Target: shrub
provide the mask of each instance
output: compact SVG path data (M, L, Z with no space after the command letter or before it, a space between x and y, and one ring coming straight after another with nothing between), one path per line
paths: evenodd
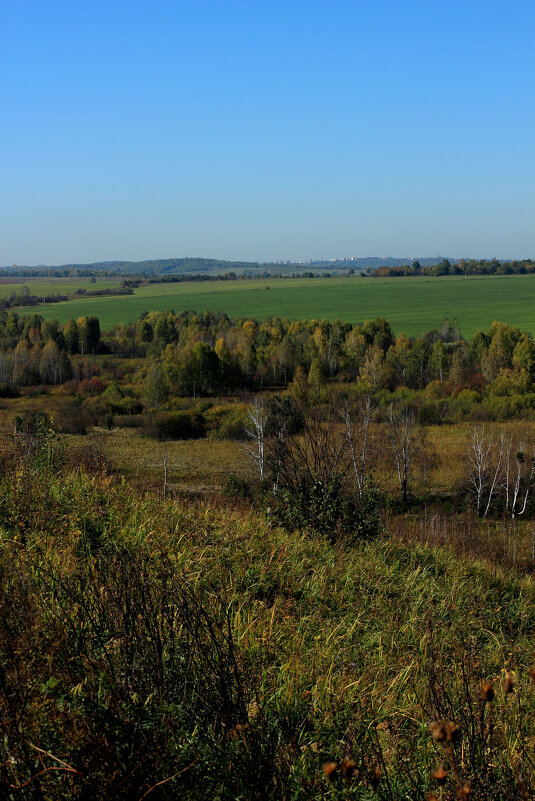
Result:
M95 419L87 407L78 401L74 401L62 405L57 411L53 419L53 425L55 430L62 433L75 434L86 434L88 429L95 425Z
M163 412L155 415L152 420L152 424L147 432L149 436L153 436L163 440L167 439L178 440L196 439L203 438L205 434L205 422L203 416L194 411L181 412L171 413Z
M16 388L5 382L0 382L0 398L14 398L19 396L20 392Z
M209 438L213 440L243 440L247 438L246 429L248 421L245 410L241 407L223 407L219 406L211 409L205 414L207 425L209 428Z
M343 539L347 542L372 539L380 533L381 527L378 498L377 494L371 490L365 491L360 498L348 495L343 476L334 473L328 480L317 479L313 481L303 477L296 487L283 487L276 495L266 498L268 511L278 523L288 530L304 529L334 542Z
M117 415L113 415L113 426L121 428L141 428L146 422L146 418L142 415L115 414Z

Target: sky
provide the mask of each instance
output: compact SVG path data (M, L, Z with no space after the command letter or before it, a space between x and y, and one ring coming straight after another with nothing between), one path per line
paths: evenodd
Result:
M321 0L0 0L0 265L49 264L194 256L260 261L372 256L535 257L535 3L530 0Z

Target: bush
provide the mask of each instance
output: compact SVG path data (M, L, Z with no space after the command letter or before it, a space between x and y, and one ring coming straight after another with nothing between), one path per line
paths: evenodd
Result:
M125 428L141 428L146 422L146 418L142 415L133 415L118 414L114 415L112 423L114 427Z
M61 406L56 413L52 422L55 430L62 433L75 434L86 434L88 429L95 425L95 419L87 407L79 402L74 401Z
M148 435L163 440L167 439L176 440L198 439L205 437L205 422L203 416L194 411L172 413L162 412L153 417L151 427L147 430Z
M303 529L326 538L332 542L344 539L347 543L360 540L369 540L379 535L381 526L378 497L377 493L367 489L360 498L350 496L345 488L343 477L339 474L334 474L327 481L318 479L311 481L303 478L296 488L283 488L274 496L266 497L267 511L281 525L289 531Z
M16 388L5 382L0 382L0 398L12 398L19 397L20 393Z
M484 399L482 404L491 420L505 420L518 417L526 417L535 406L535 395L529 393L524 395L516 394L505 396L492 395Z
M448 403L444 401L425 401L420 407L418 411L418 421L420 425L439 425L442 421L448 409Z
M213 440L234 440L239 441L247 438L246 430L248 419L245 410L240 407L215 407L206 414L206 421L210 429L209 438Z
M110 413L123 414L139 414L143 409L143 405L138 399L127 393L125 389L119 386L117 382L113 380L100 396L103 402L105 402Z

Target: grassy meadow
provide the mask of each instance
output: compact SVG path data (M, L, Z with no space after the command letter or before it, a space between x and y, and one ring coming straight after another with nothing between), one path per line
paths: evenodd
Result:
M470 337L478 329L487 330L496 319L535 334L535 276L527 275L478 277L421 277L370 279L358 278L246 280L171 284L151 284L135 289L134 295L113 297L78 298L38 310L47 318L57 317L61 322L84 315L97 315L103 331L120 322L133 322L145 311L172 309L177 312L189 309L197 311L225 311L231 318L250 317L262 320L271 315L291 319L338 319L355 323L381 316L388 320L396 333L404 332L409 336L417 336L439 326L445 317L457 318L463 336Z
M69 295L80 289L84 289L88 292L118 287L121 283L119 279L97 278L93 284L88 277L74 278L58 278L54 277L48 278L33 278L29 277L21 280L0 279L0 298L10 297L13 292L19 296L23 286L28 287L31 295L40 296L59 294Z

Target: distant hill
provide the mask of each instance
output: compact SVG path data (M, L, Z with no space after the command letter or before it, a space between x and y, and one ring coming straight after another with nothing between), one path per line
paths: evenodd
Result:
M269 271L284 274L306 270L323 271L332 271L352 269L356 272L381 267L396 267L409 264L416 260L411 258L377 257L356 258L352 257L326 260L267 262L251 262L233 261L195 257L183 257L181 258L159 259L140 261L106 261L90 263L74 263L59 265L14 265L0 268L1 274L10 276L53 275L91 274L154 275L203 273L210 274L234 272L238 274L246 274ZM443 257L422 257L417 259L422 266L431 266L442 261ZM455 259L448 259L452 263L459 261Z

